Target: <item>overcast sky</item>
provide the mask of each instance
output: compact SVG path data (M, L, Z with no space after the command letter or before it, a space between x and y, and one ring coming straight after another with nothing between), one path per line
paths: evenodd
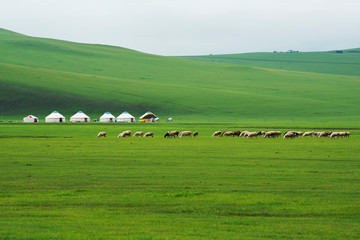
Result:
M52 38L88 43L96 43L120 46L154 54L165 55L187 55L233 53L281 50L285 51L289 49L307 51L342 49L360 47L360 0L126 0L0 0L0 27L32 36Z

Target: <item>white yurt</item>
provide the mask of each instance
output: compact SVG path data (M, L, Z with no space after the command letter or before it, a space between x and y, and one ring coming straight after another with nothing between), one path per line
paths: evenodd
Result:
M90 122L90 117L86 115L86 114L81 111L78 111L77 113L73 115L70 119L70 122Z
M39 119L36 117L32 115L29 115L23 118L23 122L30 123L39 122Z
M66 121L64 116L56 111L53 111L52 113L45 118L45 122L64 122Z
M130 114L126 111L124 112L117 117L117 122L135 122L135 117Z
M100 118L100 122L115 122L115 118L116 119L110 112L105 112Z

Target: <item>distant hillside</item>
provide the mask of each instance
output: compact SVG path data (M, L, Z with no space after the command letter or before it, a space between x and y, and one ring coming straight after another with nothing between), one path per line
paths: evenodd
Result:
M343 50L343 52L350 53L360 53L360 48L355 48L353 49L349 49ZM334 50L336 51L332 51L330 52L335 52L339 50Z
M360 48L352 49L336 51L318 52L295 52L291 53L285 52L263 53L230 54L220 55L187 56L182 58L197 60L222 63L228 63L267 68L286 70L332 74L356 76L360 76Z
M354 120L360 116L360 108L359 79L355 77L261 69L237 64L223 64L152 55L118 47L84 44L48 39L30 37L0 29L0 119L5 119L13 116L17 118L29 114L33 114L42 117L55 110L69 116L79 110L86 112L92 117L99 117L104 111L111 111L115 116L126 110L138 117L148 110L154 111L162 118L172 116L175 120L194 121L286 120Z

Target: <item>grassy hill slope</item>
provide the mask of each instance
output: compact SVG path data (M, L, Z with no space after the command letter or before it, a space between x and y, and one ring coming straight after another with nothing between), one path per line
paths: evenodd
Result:
M187 56L182 58L189 59L207 61L213 62L237 64L260 67L267 68L287 70L307 72L311 72L332 74L356 76L360 76L360 49L351 49L347 50L343 50L342 53L336 53L336 51L322 52L309 52L287 53L283 53L279 52L275 53L257 53L235 54L216 55L192 56Z
M115 116L125 110L137 116L150 109L162 117L174 116L177 120L194 121L233 121L257 119L262 120L315 120L319 119L346 120L354 120L360 116L359 104L360 100L359 91L360 81L356 77L262 69L234 64L221 64L152 55L118 47L74 43L63 41L30 37L0 29L0 118L5 119L9 116L20 116L31 114L43 117L55 109L68 116L81 109L93 117L98 117L105 111L111 111Z

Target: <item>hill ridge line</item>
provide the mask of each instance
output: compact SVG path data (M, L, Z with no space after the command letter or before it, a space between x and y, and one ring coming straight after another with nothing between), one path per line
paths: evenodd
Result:
M245 67L262 70L267 71L274 72L278 71L279 72L300 73L306 75L320 75L338 77L350 78L354 77L356 78L359 76L355 75L350 75L336 74L330 73L312 72L300 71L283 69L271 68L262 67L246 65L233 63L225 62L217 62L199 59L185 58L182 59L187 60L203 62L206 62L210 63L226 65L233 66L238 66Z
M228 59L241 60L256 61L260 61L277 62L289 62L306 63L312 63L329 64L341 64L348 65L346 64L353 65L360 65L360 63L350 62L346 63L342 62L334 62L316 61L310 61L292 60L285 60L271 59L253 58L238 58L216 57L217 56L211 58L218 59ZM194 60L197 60L195 57ZM193 58L188 58L191 59ZM205 59L204 61L206 61Z

